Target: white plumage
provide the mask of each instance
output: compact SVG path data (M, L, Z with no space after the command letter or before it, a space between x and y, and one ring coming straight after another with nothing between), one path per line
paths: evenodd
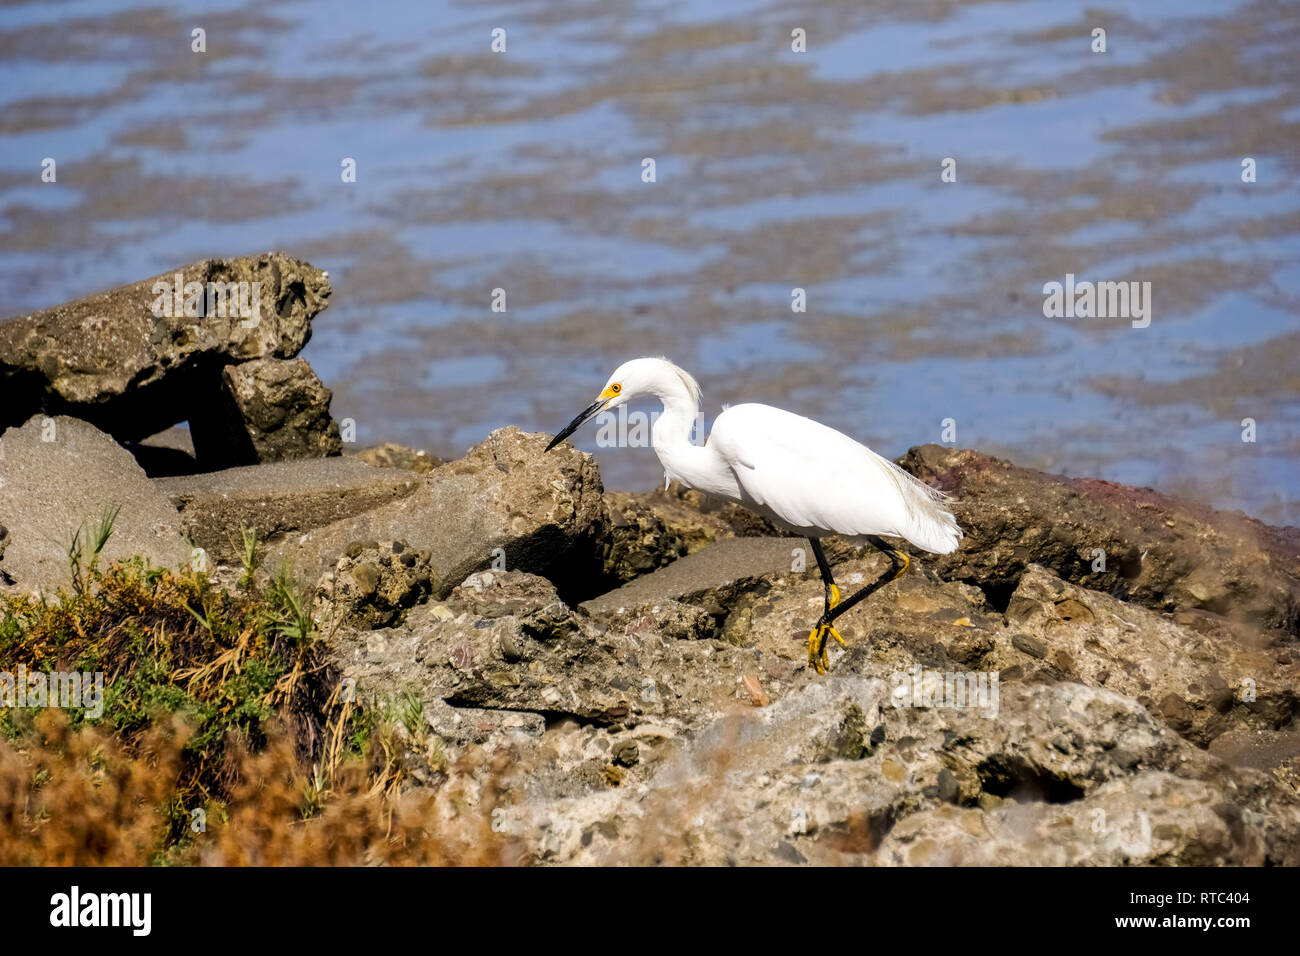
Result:
M829 638L845 644L833 621L908 569L909 558L879 536L900 537L923 550L945 554L956 549L962 533L954 517L944 506L946 497L848 436L812 420L768 405L746 404L728 408L719 415L704 446L690 441L699 414L700 388L690 375L663 358L641 358L624 363L615 371L596 400L553 438L548 451L595 415L644 395L660 399L664 409L652 428L652 445L668 476L692 488L739 503L763 515L785 531L809 538L825 587L824 612L808 635L809 665L822 674L829 665ZM895 570L892 578L879 578L842 601L819 538L836 533L858 543L869 543L888 554Z
M707 444L731 467L740 488L739 501L791 533L812 537L836 532L864 544L866 535L898 536L929 552L948 553L955 550L962 534L952 514L943 507L944 496L864 445L821 423L769 405L746 404L729 408L717 418Z
M597 400L555 437L552 447L595 415L646 394L659 399L665 408L652 429L652 444L669 478L676 478L688 486L744 505L763 515L788 532L814 538L837 533L863 544L867 535L898 536L927 551L947 554L956 548L962 534L952 514L944 506L945 496L853 439L823 424L778 408L754 403L729 407L718 416L705 446L692 444L691 435L699 413L700 388L689 374L663 358L641 358L622 364L610 378Z

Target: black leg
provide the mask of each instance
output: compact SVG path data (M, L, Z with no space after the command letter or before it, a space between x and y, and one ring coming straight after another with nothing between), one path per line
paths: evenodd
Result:
M830 566L818 538L809 538L810 543L824 584L825 603L824 608L824 615L829 614L833 606L832 595L839 590L835 584Z
M818 539L809 538L825 585L825 610L809 637L809 661L818 673L824 673L827 665L827 655L826 648L829 637L833 636L843 645L844 641L832 625L834 620L860 603L884 585L900 577L909 568L910 560L906 554L892 547L885 541L877 536L867 536L867 542L890 558L894 573L880 578L864 587L843 601L838 601L838 589L834 583L829 564Z
M868 536L868 540L871 545L889 557L893 566L894 574L880 578L864 587L829 611L825 623L829 623L862 601L884 585L902 576L910 566L910 558L904 553L892 547L884 540L876 536Z

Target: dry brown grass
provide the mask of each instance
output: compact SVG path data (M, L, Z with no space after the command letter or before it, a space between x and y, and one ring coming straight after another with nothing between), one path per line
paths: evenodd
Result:
M296 593L283 581L233 594L216 589L201 574L167 572L129 561L90 573L74 592L43 601L24 596L0 598L0 659L10 668L102 670L110 687L102 719L90 720L82 711L0 709L0 865L255 865L496 864L521 862L516 846L490 827L503 767L479 753L448 767L423 727L404 729L395 707L341 700L339 676ZM418 766L433 784L413 787L411 773Z
M154 728L128 747L93 727L72 728L62 714L51 710L38 717L35 745L22 748L0 741L0 865L138 866L156 863L218 865L493 865L522 863L522 852L508 837L492 832L491 817L498 767L466 765L450 768L444 781L434 787L377 787L392 769L358 760L345 761L323 793L317 793L318 775L297 760L295 743L286 732L276 730L266 748L234 754L226 800L209 810L201 833L189 828L183 840L173 839L178 784L184 774L183 748L190 731L180 722Z

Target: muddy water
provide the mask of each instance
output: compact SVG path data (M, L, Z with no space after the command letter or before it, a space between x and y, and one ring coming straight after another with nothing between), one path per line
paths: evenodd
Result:
M0 4L0 313L39 308L200 257L281 248L332 272L336 294L305 354L335 392L335 417L355 419L362 444L394 439L454 455L502 423L553 431L584 406L622 358L665 353L698 375L710 417L724 403L764 400L822 419L890 454L942 437L949 418L958 442L1053 470L1158 486L1282 523L1298 523L1300 435L1300 4L1278 0L1023 1L843 0L808 5L758 2L304 3L111 4L74 2ZM1150 282L1150 324L1136 329L1129 317L1044 317L1044 285L1076 280ZM660 477L651 451L596 448L594 429L584 437L612 486L647 487ZM42 158L57 159L57 184L40 183ZM192 28L206 29L207 53L191 52ZM357 182L340 181L343 158L356 159ZM956 183L940 181L943 158L956 159ZM807 31L807 53L791 51L793 28ZM489 51L495 27L506 30L506 53ZM1106 29L1107 52L1091 51L1093 28ZM1255 159L1257 182L1242 182L1242 158ZM806 289L806 312L791 311L793 288ZM656 159L656 182L642 181L643 158ZM494 288L506 290L506 312L491 311ZM1255 442L1242 442L1245 418L1255 420Z

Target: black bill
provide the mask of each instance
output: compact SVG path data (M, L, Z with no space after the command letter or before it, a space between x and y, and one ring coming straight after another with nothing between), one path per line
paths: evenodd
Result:
M566 427L556 434L546 448L548 452L569 436L603 409L606 404L606 400L598 399L572 420Z

